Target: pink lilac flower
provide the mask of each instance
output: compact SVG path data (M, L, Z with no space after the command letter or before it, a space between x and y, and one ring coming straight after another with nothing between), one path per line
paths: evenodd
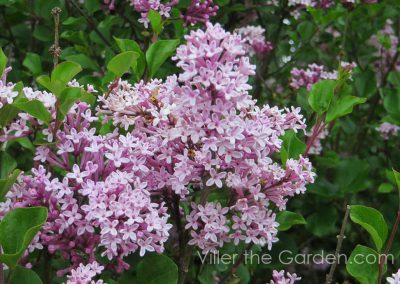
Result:
M191 211L186 217L181 210L181 220L187 220L186 228L191 236L188 244L196 246L204 253L215 251L227 242L253 243L270 248L277 239L276 215L272 207L284 211L288 199L305 191L308 184L315 181L310 160L301 156L296 159L288 159L284 165L273 159L282 147L282 136L287 130L304 131L307 126L299 108L280 108L267 105L258 107L248 92L251 88L248 82L255 69L248 58L240 35L225 32L220 25L207 23L206 30L197 30L186 36L187 43L179 47L174 59L183 70L178 76L174 75L163 81L155 79L146 83L142 81L133 85L120 79L107 95L99 95L95 116L88 105L82 102L75 103L65 117L59 130L53 135L54 122L47 126L26 114L20 114L18 125L27 122L29 132L34 126L49 140L55 142L37 148L34 167L29 174L23 174L0 205L0 217L14 207L43 206L49 208L49 217L31 248L59 254L71 264L58 272L58 276L96 260L95 251L108 258L110 269L120 272L130 267L123 259L136 251L142 256L148 252L163 253L170 233L168 207L173 199L188 203L195 200L193 196L197 194L204 196L211 190L227 191L231 201L227 206L214 202L192 203ZM54 121L55 98L53 94L24 89L26 96L46 102ZM95 127L96 119L101 123L113 122L115 129L111 132L100 136Z
M387 277L386 279L389 284L400 284L400 268L397 272L392 274L392 277Z
M244 40L245 44L245 48L247 52L251 55L258 54L265 54L271 51L273 47L272 46L271 42L265 40L265 29L260 26L246 26L235 30L235 32L236 32L241 35Z
M215 1L211 0L191 0L190 6L184 11L181 17L185 20L185 22L192 24L201 23L206 23L208 22L210 17L216 16L217 10L218 12L219 7L213 3Z
M270 284L292 284L302 279L300 278L302 277L298 277L295 273L291 274L292 273L287 272L285 276L285 270L278 271L274 270L273 273L273 280L270 281Z
M151 10L157 11L160 15L166 18L170 18L170 12L172 7L178 4L178 0L165 1L167 2L163 3L159 0L128 0L130 3L135 9L135 10L141 14L141 19L140 17L139 22L143 23L146 29L148 26L150 21L148 18L148 12Z
M377 128L377 130L380 134L383 139L385 140L389 140L391 136L397 136L400 129L400 127L396 125L390 123L384 122Z
M301 69L295 68L291 70L290 86L295 89L298 89L305 86L308 91L311 90L312 86L316 83L321 80L326 80L328 79L333 80L337 80L338 74L336 70L332 72L325 71L325 67L321 65L314 64L310 64L306 69ZM341 65L344 71L350 73L357 66L353 63L341 62Z
M104 267L99 265L96 261L93 262L86 265L81 264L75 269L71 270L70 274L68 275L67 276L68 280L67 280L66 284L78 284L76 283L83 284L105 284L102 280L98 280L96 281L92 279L97 275L100 275L101 273L104 269Z
M383 29L378 32L377 34L372 36L369 40L369 44L376 48L376 54L375 52L376 59L374 64L378 79L382 81L382 77L393 65L395 70L400 71L400 61L398 58L395 62L399 40L393 28L393 23L391 20L387 20Z
M287 130L304 130L305 126L303 117L296 108L282 110L276 107L257 107L248 92L251 88L248 82L249 76L254 74L254 66L250 64L240 35L227 33L218 25L207 24L207 30L194 31L186 37L187 43L179 47L174 58L183 71L179 76L170 76L164 83L160 80L153 80L147 83L142 82L132 85L124 81L119 81L118 86L111 91L109 95L100 97L101 106L97 110L105 120L112 120L114 124L134 133L141 133L142 140L154 149L147 163L152 167L147 184L151 193L164 188L186 200L190 193L187 188L190 183L195 190L202 191L212 187L219 191L226 187L232 196L232 206L226 208L217 203L192 204L192 211L187 219L192 239L189 244L198 246L204 253L216 250L226 242L250 242L271 248L272 243L276 242L277 226L274 213L268 208L270 203L274 203L283 211L288 198L305 191L305 185L313 182L315 175L307 158L291 159L283 166L272 160L271 156L280 150L282 143L279 137Z
M14 98L18 96L18 92L14 90L15 84L9 83L7 85L6 79L7 73L12 69L9 67L4 70L4 71L1 77L0 84L0 109L4 107L4 106L8 104L12 104L14 100Z

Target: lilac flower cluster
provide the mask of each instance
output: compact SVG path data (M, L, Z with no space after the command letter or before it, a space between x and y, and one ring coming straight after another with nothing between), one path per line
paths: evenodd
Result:
M213 3L215 1L211 0L191 0L191 4L190 5L186 10L181 17L185 20L186 23L194 24L199 23L206 23L208 22L210 17L215 17L219 7Z
M321 80L325 80L329 79L333 80L337 80L338 74L336 70L332 72L325 71L325 67L321 65L314 64L308 64L307 69L293 68L291 71L290 86L296 90L302 87L306 87L307 91L311 90L312 86L316 83ZM356 64L354 63L341 62L342 68L347 72L351 73L352 69L356 68Z
M308 153L311 154L317 155L321 153L322 149L321 139L322 140L323 140L327 137L329 133L326 125L318 132L318 135L313 139ZM311 132L306 133L306 136L311 137L313 136L315 130L315 126L309 131Z
M388 19L383 29L378 32L378 34L374 35L369 39L369 43L377 50L375 54L376 58L377 58L374 64L378 79L382 79L384 75L390 69L392 65L395 71L400 71L400 60L396 56L398 46L399 42L399 38L397 37L393 28L393 22Z
M182 11L181 17L185 23L191 24L193 25L197 23L207 23L209 20L209 18L215 16L219 8L218 5L214 4L214 0L191 0L189 6ZM179 0L174 0L166 1L162 2L161 0L127 0L134 9L142 15L139 21L144 24L145 28L148 28L150 21L148 17L149 10L157 11L162 17L166 18L170 18L170 14L173 7L179 3ZM104 0L104 2L108 7L112 11L115 7L115 0Z
M95 117L88 105L82 102L75 103L65 117L60 130L54 131L55 122L48 126L24 113L20 114L16 124L25 129L15 136L28 135L32 130L43 135L50 143L36 148L35 165L30 174L24 174L6 197L6 201L0 204L0 217L14 207L45 206L49 211L48 220L28 250L45 249L51 254L59 254L72 265L57 272L59 276L71 272L71 279L83 276L83 283L93 277L93 264L98 253L110 260L107 268L120 272L129 267L123 258L137 251L142 256L147 252L163 253L171 228L169 210L173 210L175 217L187 221L186 227L191 237L189 244L199 247L203 253L215 251L227 242L256 244L270 248L278 239L276 216L270 205L274 205L283 211L289 198L306 190L306 185L315 181L312 166L307 158L288 159L283 166L272 158L282 147L281 137L287 130L304 131L306 126L298 108L257 107L249 94L249 76L254 74L255 66L250 64L241 35L227 33L218 25L208 23L205 30L194 31L186 37L187 43L179 47L174 59L183 70L181 74L168 77L165 81L155 80L132 85L122 80L110 85L109 93L99 96ZM27 98L40 100L55 118L56 99L53 94L26 88L22 91ZM207 202L208 193L213 190L226 191L230 202ZM116 126L113 132L101 135L94 126L98 124L112 123ZM179 206L180 202L192 202L191 212L186 216ZM91 86L85 86L88 91L96 92ZM203 201L195 202L198 193ZM70 86L83 87L73 81ZM7 129L6 139L12 139ZM177 206L172 202L174 198L179 201Z
M376 129L384 140L389 140L391 136L397 136L398 132L400 129L400 127L396 125L390 123L384 122Z
M271 106L257 107L248 92L251 87L247 82L256 67L250 64L240 35L227 33L218 25L207 24L207 30L194 31L186 37L187 43L179 47L175 59L184 72L178 76L171 76L164 82L154 80L146 84L141 82L133 86L123 80L106 96L100 97L101 105L98 109L99 114L128 130L133 128L135 132L146 133L148 137L143 137L151 148L159 150L151 157L151 174L153 182L147 182L153 191L167 188L185 200L190 193L188 186L193 185L194 189L204 192L212 188L228 188L233 202L227 208L218 203L192 204L192 212L187 218L187 226L193 239L189 242L198 246L205 252L214 251L228 241L253 243L270 246L277 240L275 214L267 208L271 201L283 210L288 197L304 192L306 183L313 182L314 177L309 160L301 157L297 160L289 159L284 168L269 157L279 151L282 143L280 137L287 129L304 130L305 126L304 121L297 108L282 110Z
M270 284L292 284L302 279L300 278L302 277L298 277L295 273L291 274L292 273L287 272L285 277L285 271L283 270L279 271L274 270L273 273L273 280L270 281Z
M242 27L235 30L238 34L240 34L244 41L246 52L251 55L258 54L266 54L271 51L273 47L271 42L266 41L265 34L265 29L260 26L245 26L247 27Z

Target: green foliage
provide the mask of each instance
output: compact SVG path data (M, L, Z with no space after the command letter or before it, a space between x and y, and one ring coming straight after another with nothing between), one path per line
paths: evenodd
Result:
M148 13L148 17L153 30L156 34L160 34L163 28L162 24L162 20L161 16L158 12L154 10L150 10Z
M282 211L277 214L277 216L276 220L279 224L279 228L278 226L279 231L285 231L289 230L292 226L297 225L301 225L306 224L306 222L302 215L299 214L294 212L288 211Z
M136 80L140 80L143 75L145 69L146 63L145 55L144 54L137 42L134 41L129 39L122 39L114 37L115 40L121 52L132 51L137 52L138 56L137 60L133 62L132 67L132 69L136 77Z
M6 67L7 63L7 58L2 49L0 47L0 77L1 77Z
M122 77L122 75L126 73L132 66L132 65L136 66L136 61L139 56L140 55L135 52L131 51L127 51L117 55L110 60L107 65L107 69L113 73L114 73L115 77L118 78Z
M11 268L15 268L19 260L30 243L47 219L47 209L43 207L33 207L29 208L17 208L11 211L4 217L0 223L0 243L3 249L3 253L0 257L0 261L6 264Z
M283 142L281 152L280 152L282 163L285 163L288 158L298 158L300 154L304 153L306 146L298 137L297 139L296 133L292 130L288 131L286 131L284 136L282 137L281 138Z
M152 255L146 255L143 260L138 263L137 272L137 279L138 283L143 284L159 284L157 283L173 284L177 283L178 279L178 270L177 266L171 259L164 255L150 254Z
M321 114L327 111L330 105L332 98L333 98L336 86L336 81L332 80L322 80L315 84L314 84L309 94L308 101L312 109L319 114Z
M0 179L0 202L3 202L5 196L17 179L21 171L17 169L16 168L9 176Z
M22 98L13 103L13 107L14 106L20 110L25 112L38 119L44 122L48 125L49 124L51 119L51 115L50 113L43 104L43 103L38 100L29 100L25 98Z
M346 268L349 274L359 281L362 284L376 284L378 277L379 255L376 251L370 248L361 245L357 245L351 254L346 265Z
M179 43L178 39L174 40L160 40L150 45L150 46L146 53L146 60L148 68L148 74L150 78L153 78L156 73L163 63L174 53L176 48Z
M82 69L80 65L74 62L66 61L57 65L54 69L51 74L51 81L54 82L59 81L65 84L66 84L76 77L76 75L82 71Z
M42 284L42 282L38 275L32 270L19 265L13 269L9 284Z
M35 53L28 52L22 64L32 73L32 75L36 76L40 74L42 74L43 70L42 69L41 59L39 55Z
M385 220L381 213L377 210L373 208L359 205L351 205L350 217L353 222L358 224L364 228L368 232L372 238L377 249L379 253L380 252L387 238L388 230Z

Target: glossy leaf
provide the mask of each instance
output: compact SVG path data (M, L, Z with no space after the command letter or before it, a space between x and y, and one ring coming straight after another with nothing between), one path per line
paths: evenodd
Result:
M9 212L0 223L0 243L3 249L3 253L0 257L0 261L6 263L9 267L14 268L32 240L45 222L47 218L47 208L41 207L31 207L29 208L17 208Z
M376 284L378 279L379 255L376 251L368 247L360 245L357 245L351 254L347 262L346 267L348 273L356 279L362 284ZM384 269L386 271L386 264Z
M161 16L158 12L154 10L150 10L147 15L153 30L156 34L159 34L162 30L162 20Z
M52 71L51 78L51 82L58 81L62 82L66 84L72 80L73 79L74 79L77 74L82 71L82 69L80 65L74 62L69 61L65 61L57 65L55 69Z
M129 39L121 39L114 37L115 40L121 52L129 51L133 51L137 53L139 56L136 61L132 64L132 68L136 77L137 80L140 80L142 77L145 69L146 63L145 55L144 54L137 42L134 41Z
M372 238L378 251L382 251L381 250L385 242L387 237L388 231L387 225L382 214L377 210L373 208L359 205L351 205L350 217L353 222L358 224L364 228L368 232Z
M293 226L295 225L306 224L306 222L302 215L299 214L294 212L288 211L282 211L277 214L276 220L279 224L278 230L280 231L284 231L288 230Z
M35 271L32 270L22 266L18 265L13 269L9 284L41 284L43 283L40 278Z
M167 284L176 284L178 280L178 269L176 264L168 257L164 255L153 254L149 255L146 255L144 259L140 261L137 267L137 280L142 284L156 284L160 283Z
M329 109L327 113L326 120L326 122L330 122L338 118L348 114L352 112L355 105L361 104L366 102L366 98L357 97L353 96L346 96L340 98L336 101L333 104Z
M20 170L16 169L7 177L0 179L0 202L2 202L3 201L5 196L7 193L11 188L16 181L20 173Z
M0 47L0 77L2 76L7 64L7 58L2 49Z
M313 85L313 86L309 94L308 101L312 109L319 114L321 114L327 111L329 107L334 94L334 92L336 85L336 81L332 80L322 80Z
M113 73L114 73L116 77L122 77L122 75L128 71L131 66L132 66L139 56L136 52L131 51L128 51L121 53L112 58L107 65L107 69Z
M288 158L298 158L300 154L304 153L306 146L301 140L297 138L296 134L294 131L290 130L291 131L286 131L284 136L281 138L283 142L281 152L280 152L282 163L285 163Z
M174 40L160 40L152 44L149 48L146 53L146 59L148 67L148 74L150 78L154 78L153 77L164 62L175 52L176 48L179 43L178 39Z
M17 108L44 122L49 125L51 119L51 115L49 111L46 108L41 101L35 99L33 100L29 100L24 98L16 101L13 105Z

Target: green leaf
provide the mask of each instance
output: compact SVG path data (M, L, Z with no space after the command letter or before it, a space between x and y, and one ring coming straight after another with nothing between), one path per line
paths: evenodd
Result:
M394 169L392 169L393 171L395 181L397 186L400 192L400 172L399 172Z
M137 267L137 278L140 284L157 284L161 283L166 284L176 284L178 280L178 270L177 266L171 259L164 255L153 254L149 255L146 254L145 258L141 261L139 263Z
M152 44L149 48L146 53L146 58L148 69L148 74L150 78L154 78L153 77L164 62L175 52L176 48L179 43L178 39L174 40L160 40Z
M334 94L334 92L336 85L336 81L332 80L322 80L313 85L313 86L309 94L308 101L312 109L319 114L321 114L327 111L329 107Z
M8 177L11 173L17 166L17 164L15 160L11 155L4 151L1 151L0 154L0 178L4 178Z
M294 212L288 211L282 211L277 214L276 220L279 224L278 230L281 231L285 231L289 229L294 225L306 224L306 222L302 215L299 214Z
M380 193L388 193L392 192L394 188L392 184L390 183L381 183L378 189L379 194Z
M11 104L7 104L0 109L0 126L3 127L9 124L16 116L19 112L19 110Z
M65 83L65 84L71 81L78 73L82 71L82 69L80 65L74 62L69 61L65 61L57 65L55 69L52 71L51 78L51 82L58 81Z
M133 51L137 53L139 56L136 61L132 64L132 68L134 73L136 76L136 80L140 80L142 77L145 69L146 63L146 61L145 56L138 43L132 40L128 39L121 39L114 37L115 40L121 52L129 51Z
M3 202L4 198L7 193L11 188L16 181L21 171L17 169L13 171L8 177L0 179L0 202Z
M42 73L42 68L41 59L39 55L35 53L28 52L22 64L35 76Z
M358 97L352 96L346 96L340 98L333 102L327 113L326 120L328 123L340 117L348 114L352 112L354 106L360 104L365 103L367 99L365 98Z
M346 268L349 274L359 281L362 284L375 284L377 283L379 268L379 254L374 250L368 247L360 245L357 245L351 254L346 265ZM383 270L386 271L386 264Z
M90 69L96 71L99 69L95 61L94 61L89 57L83 54L73 54L75 55L71 55L64 57L69 61L74 62L78 64L82 67L86 69Z
M131 51L127 51L122 53L121 53L112 58L107 65L107 69L113 73L114 73L117 78L123 77L121 76L128 71L131 66L132 66L139 56L136 52Z
M31 207L29 208L17 208L9 212L3 219L0 224L0 243L3 249L3 253L0 257L0 261L8 265L9 267L14 268L35 236L47 219L47 208L41 207Z
M148 13L148 15L147 15L153 30L156 34L159 34L162 30L162 19L160 14L156 11L151 9Z
M359 205L351 205L350 217L353 222L358 224L364 228L368 232L372 238L378 251L382 251L381 250L385 242L387 237L388 231L387 225L382 214L377 210L373 208Z
M297 30L303 40L307 41L308 40L311 38L315 30L315 27L313 23L309 21L303 21L297 26Z
M17 100L13 105L19 109L42 121L46 123L47 124L49 124L51 119L51 115L50 113L43 104L43 103L38 100L29 100L25 98L24 98Z
M282 163L285 163L288 158L298 158L300 154L304 153L306 146L302 141L297 138L296 133L292 130L288 131L286 131L284 136L281 138L283 142L281 152L280 152Z
M2 49L0 47L0 77L2 76L7 64L7 58Z
M42 284L42 282L40 278L35 271L32 270L19 265L15 267L15 268L12 272L10 280L8 283L11 284Z

